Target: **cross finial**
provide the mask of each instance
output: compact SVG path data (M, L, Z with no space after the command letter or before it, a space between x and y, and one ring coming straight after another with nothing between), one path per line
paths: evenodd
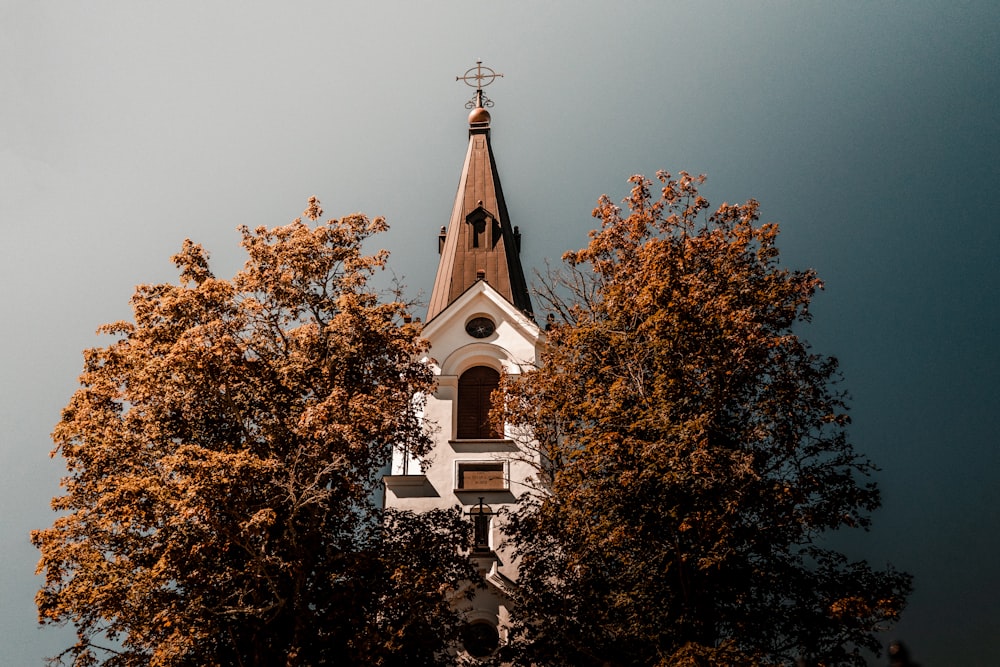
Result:
M476 63L476 67L468 69L463 76L456 77L456 81L460 80L464 81L467 85L480 89L487 85L491 84L497 77L503 77L503 73L498 73L488 67L483 67L481 60L477 59Z
M493 107L493 102L483 92L483 87L492 84L497 77L503 78L503 73L498 73L488 67L484 67L481 60L477 59L475 67L469 69L461 76L456 76L456 81L463 81L466 85L476 88L476 92L472 100L466 103L466 108L487 107Z

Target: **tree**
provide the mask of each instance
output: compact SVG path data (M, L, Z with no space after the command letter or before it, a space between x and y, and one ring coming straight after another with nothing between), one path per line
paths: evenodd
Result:
M279 228L240 229L248 261L231 282L213 277L205 250L187 240L173 260L180 271L180 284L139 285L132 300L134 321L105 325L99 331L117 337L110 345L86 351L81 383L54 431L54 452L66 459L65 493L52 501L60 515L51 527L32 533L46 581L36 597L41 623L74 623L78 642L50 662L80 665L208 665L437 664L456 640L459 620L448 600L471 575L469 563L457 554L467 532L457 511L414 515L382 512L371 500L393 446L425 454L430 442L419 421L420 396L432 390L432 373L418 359L423 347L416 328L404 322L405 303L382 299L367 281L386 262L387 252L363 255L362 242L388 227L383 219L357 214L319 224L319 201L311 199L303 220Z
M652 181L635 175L625 214L604 195L593 214L602 221L586 248L564 255L564 267L544 278L540 295L554 314L538 368L504 384L504 404L493 416L534 435L520 444L540 455L536 487L508 517L508 533L521 561L513 638L505 658L520 664L575 665L716 665L789 664L800 658L826 665L865 664L857 649L880 650L873 633L898 616L910 587L910 577L889 567L882 572L824 546L820 536L842 527L867 527L881 497L870 477L874 464L854 450L845 432L849 419L835 359L813 353L797 331L821 282L814 272L780 269L775 224L758 224L758 204L721 205L712 215L698 189L704 178L660 173L660 197L651 195Z

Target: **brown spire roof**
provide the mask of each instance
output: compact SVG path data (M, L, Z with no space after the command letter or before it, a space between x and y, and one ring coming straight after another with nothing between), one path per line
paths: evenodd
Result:
M519 256L520 235L516 228L512 228L503 195L490 141L490 114L482 105L484 97L480 88L474 98L478 104L469 115L469 145L449 225L439 248L441 256L428 310L427 321L431 320L478 280L483 280L523 312L530 314L533 310Z

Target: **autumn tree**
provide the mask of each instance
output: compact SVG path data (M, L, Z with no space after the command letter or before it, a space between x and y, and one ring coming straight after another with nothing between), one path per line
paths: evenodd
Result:
M109 345L86 351L81 383L54 431L55 453L66 460L65 493L52 501L60 515L51 527L32 533L45 579L37 598L41 623L73 623L78 642L51 661L55 664L126 666L138 665L249 666L348 664L396 665L448 663L447 651L457 637L457 618L448 600L472 574L456 550L466 535L458 513L384 513L373 504L373 493L394 445L425 454L430 443L419 422L420 396L432 390L431 371L417 360L423 345L415 328L404 322L405 303L379 295L368 280L386 261L386 252L364 255L361 244L386 228L385 220L357 214L321 223L319 202L312 198L303 220L278 228L241 229L247 264L231 281L214 277L203 248L188 241L173 259L180 272L179 284L139 285L132 300L134 321L105 325L100 331L115 338Z
M604 196L593 213L602 222L585 249L565 254L563 267L544 280L540 295L554 314L538 368L505 385L505 409L495 415L534 434L520 444L539 453L538 485L509 517L508 532L521 560L515 624L505 658L521 665L775 665L803 659L825 665L864 665L858 649L880 650L874 633L900 614L911 578L890 568L881 571L824 546L823 534L844 527L867 528L881 497L870 477L874 464L853 449L846 431L849 419L835 359L814 353L798 333L821 282L813 271L790 271L779 266L776 225L758 223L758 202L721 206L712 214L697 188L704 181L682 172L677 178L659 173L660 196L651 194L652 182L635 175L624 212Z

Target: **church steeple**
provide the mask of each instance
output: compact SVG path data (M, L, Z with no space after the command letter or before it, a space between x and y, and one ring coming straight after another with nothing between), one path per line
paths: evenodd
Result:
M469 144L449 225L438 245L441 256L427 315L427 321L431 320L477 281L483 280L519 309L529 314L533 311L519 255L520 235L516 227L511 226L490 141L490 113L485 109L493 104L483 93L482 88L501 75L477 62L477 66L456 79L476 87L475 95L466 106L472 110L469 116Z

